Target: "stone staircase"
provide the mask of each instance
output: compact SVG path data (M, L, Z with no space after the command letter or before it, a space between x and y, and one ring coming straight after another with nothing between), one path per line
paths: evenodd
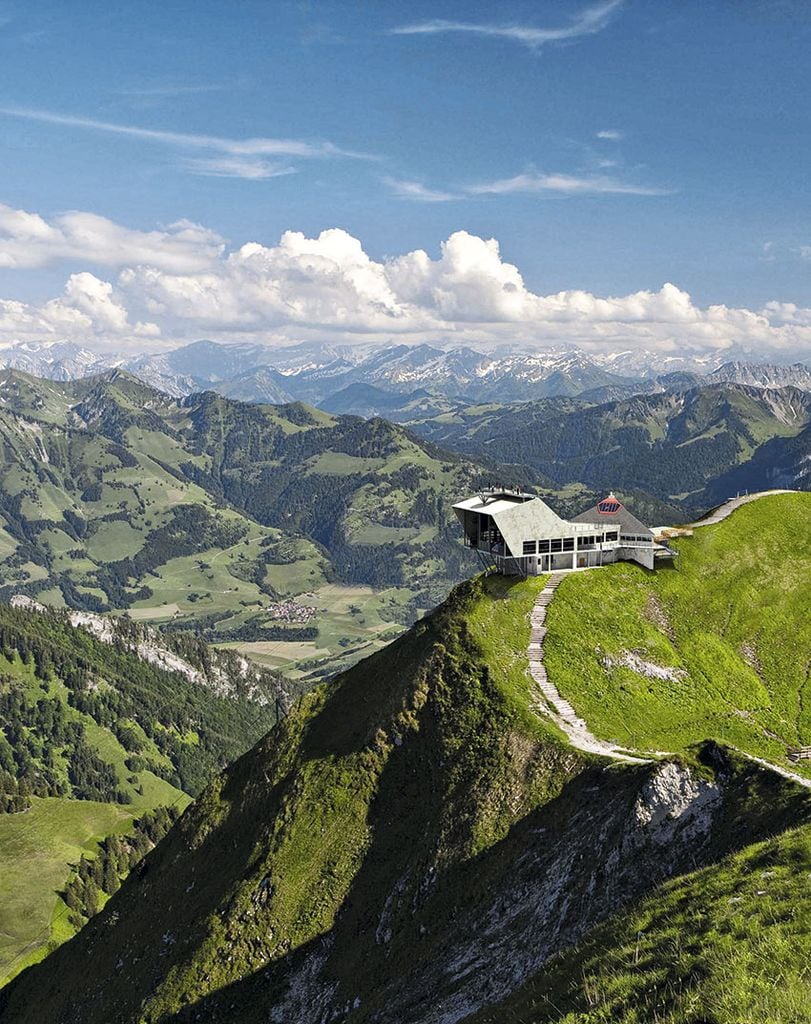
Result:
M591 733L586 722L578 716L570 702L564 699L548 677L544 662L544 643L547 631L545 623L547 609L553 598L558 587L565 578L567 573L553 573L537 598L531 613L531 632L528 653L530 673L538 688L538 698L535 703L535 709L538 713L550 718L564 731L572 745L582 750L629 762L639 762L644 760L621 751L614 745L600 740Z
M531 674L541 692L555 712L581 728L585 728L586 723L578 717L572 705L561 697L555 686L549 681L543 661L544 641L547 631L545 624L546 610L553 598L556 590L565 577L564 573L553 573L536 601L531 614L531 636L528 651Z

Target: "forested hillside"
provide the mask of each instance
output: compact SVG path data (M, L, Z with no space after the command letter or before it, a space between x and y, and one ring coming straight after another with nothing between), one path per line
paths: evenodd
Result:
M803 487L802 457L811 455L808 425L811 420L811 393L792 387L765 389L734 383L720 383L596 404L582 398L556 399L510 407L472 407L414 424L414 429L438 443L467 453L529 464L562 487L576 483L601 491L612 489L639 490L691 510L701 510L739 490L775 487Z
M0 605L0 892L0 979L42 952L43 944L71 934L65 906L71 909L75 928L117 887L117 880L163 833L179 811L217 773L267 730L276 717L277 700L287 707L297 691L273 673L252 666L231 652L212 651L198 638L179 634L163 639L136 623L74 615L75 626L66 613ZM75 898L66 903L57 894L67 884L72 864L78 872L70 886ZM125 847L110 837L133 833Z

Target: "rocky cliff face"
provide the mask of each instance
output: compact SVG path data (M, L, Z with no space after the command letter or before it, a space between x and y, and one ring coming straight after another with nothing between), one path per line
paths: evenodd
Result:
M764 818L745 822L762 785L773 787L749 768L739 773L728 763L710 778L672 762L640 769L587 769L570 782L559 797L520 822L503 842L465 867L457 881L457 897L446 904L449 880L425 875L416 886L425 899L416 905L402 899L402 885L389 891L382 906L373 950L370 937L340 927L294 964L285 979L286 993L268 1009L272 1021L400 1021L424 1024L454 1024L482 1007L505 997L553 955L579 941L597 923L668 878L714 860L719 854L735 847L734 832L742 828L749 838L769 833ZM337 970L343 945L357 944L353 971ZM221 1004L214 998L204 1012L215 1013ZM370 985L368 978L373 964L380 970ZM260 988L251 1001L261 1002Z

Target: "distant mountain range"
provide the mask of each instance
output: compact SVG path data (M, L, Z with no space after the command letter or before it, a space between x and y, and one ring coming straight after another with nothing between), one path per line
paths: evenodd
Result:
M314 640L330 615L336 615L335 652L349 651L367 636L377 637L412 620L419 609L433 605L450 582L465 577L472 567L450 511L451 501L497 475L494 463L442 450L387 421L333 416L300 403L259 406L232 401L210 391L176 400L118 369L70 383L41 380L14 369L0 373L0 600L22 593L46 604L99 612L127 609L135 617L179 626L184 621L218 640ZM363 595L333 613L335 584L385 591L373 609L357 605ZM303 594L301 612L286 624L287 604ZM541 474L524 469L525 483L543 485Z
M406 423L413 418L413 400L430 398L429 406L439 412L443 403L522 402L562 396L580 396L596 403L723 382L769 389L789 386L811 391L811 368L801 362L787 365L736 360L721 363L708 357L694 358L665 356L650 352L585 353L578 350L482 353L467 347L442 349L428 345L397 345L380 348L304 344L280 350L254 344L224 344L203 340L165 352L128 358L113 353L103 356L68 342L17 345L0 352L0 365L56 380L72 380L114 368L125 369L150 385L177 398L209 389L242 401L276 404L300 400L332 411L367 416L380 414Z
M514 406L476 407L412 424L414 430L438 444L475 456L505 459L533 467L561 489L576 482L597 491L618 487L640 490L691 509L709 506L737 491L785 487L805 490L811 481L811 392L794 387L766 388L723 381L712 383L705 380L701 386L640 395L596 405L583 398L556 398Z

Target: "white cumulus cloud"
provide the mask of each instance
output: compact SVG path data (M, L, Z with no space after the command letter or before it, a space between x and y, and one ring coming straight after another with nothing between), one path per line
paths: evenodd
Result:
M160 328L154 323L138 321L132 324L127 310L116 296L112 283L100 279L87 271L69 276L62 295L38 306L14 300L0 300L0 340L6 341L59 339L66 338L85 341L89 343L114 339L130 340L156 338L160 336Z
M722 351L734 348L766 355L811 356L811 311L788 302L772 302L757 310L716 305L699 306L686 291L672 283L619 296L598 296L578 288L547 294L529 289L519 268L505 259L497 241L458 230L443 242L436 256L421 248L385 259L372 259L359 240L341 228L326 229L315 237L288 230L274 246L251 241L232 249L197 225L177 225L165 232L138 232L133 248L139 257L124 263L113 241L129 231L105 221L99 238L83 241L85 253L108 253L106 262L117 270L108 281L84 269L71 275L62 294L38 305L21 302L12 296L0 301L0 341L63 337L92 346L140 349L208 337L225 341L247 338L280 345L306 340L386 342L395 337L416 342L453 342L486 346L507 342L535 349L568 343L598 350L635 348L665 353ZM49 249L64 247L66 235L75 240L60 219L49 220L22 211L6 211L3 229L24 251L23 238L35 254L15 265L37 265Z
M199 271L210 265L223 253L225 241L217 234L189 221L181 220L161 230L141 231L124 227L102 216L90 212L68 211L48 220L39 215L0 204L0 268L26 268L39 267L59 261L81 261L87 264L118 266L143 263L169 271Z

